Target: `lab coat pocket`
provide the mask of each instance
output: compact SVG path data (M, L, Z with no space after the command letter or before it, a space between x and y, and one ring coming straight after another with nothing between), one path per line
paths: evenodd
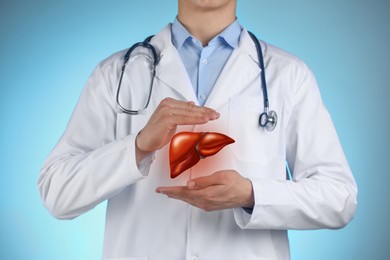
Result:
M233 138L236 142L230 146L233 154L238 161L255 163L262 165L267 165L275 159L278 149L278 126L272 131L268 131L259 125L259 116L264 110L261 97L236 96L229 99L229 116L228 120L229 132L229 136Z

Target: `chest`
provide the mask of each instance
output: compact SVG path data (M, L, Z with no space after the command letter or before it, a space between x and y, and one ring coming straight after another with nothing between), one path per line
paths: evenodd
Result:
M212 91L209 99L205 105L217 110L221 115L219 119L201 125L177 126L177 132L187 131L192 132L218 132L230 136L236 142L226 147L216 155L201 161L187 173L184 173L185 179L175 184L185 183L189 177L207 175L219 170L228 169L234 169L249 177L270 178L270 173L275 178L284 178L284 174L280 176L274 174L275 168L280 168L283 173L285 157L285 142L283 134L284 123L282 117L274 131L268 132L258 124L259 115L263 112L263 100L261 86L256 76L244 85L237 85L244 81L237 76L235 80L220 80ZM145 125L162 100L167 97L185 101L191 100L196 101L196 97L191 85L184 81L182 86L170 84L156 76L149 103L144 112L138 115L118 114L116 126L116 138L120 139L130 134L137 134ZM156 152L156 158L151 169L151 176L155 170L166 174L159 173L158 176L168 178L169 174L168 155L168 145L162 149ZM136 89L129 89L125 92L124 97L140 107L145 103L148 96L148 88L140 88ZM273 110L283 113L283 100L272 99L271 105ZM274 90L270 88L270 97L274 94ZM180 91L185 87L185 91Z

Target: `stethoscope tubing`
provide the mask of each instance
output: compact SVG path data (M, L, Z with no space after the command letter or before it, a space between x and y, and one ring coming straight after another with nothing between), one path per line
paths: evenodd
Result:
M159 58L157 54L157 52L153 45L150 44L150 41L153 36L153 35L148 37L142 42L135 43L126 53L124 57L124 62L121 69L121 74L119 80L116 98L116 101L119 109L124 113L131 115L136 115L140 114L148 107L152 93L156 71L156 66L157 66L159 62ZM151 51L152 52L153 60L152 58L153 63L152 72L152 76L149 93L148 98L146 104L144 108L140 110L130 110L123 107L120 103L119 97L120 95L120 90L125 69L129 60L131 54L137 47L142 47L147 49Z
M124 57L124 62L121 69L121 74L119 80L116 98L117 103L120 110L124 113L131 115L136 115L140 114L148 107L152 93L155 74L156 72L156 67L159 62L159 58L156 50L153 45L150 44L150 40L152 39L153 35L148 37L142 42L135 43L134 45L129 48ZM130 57L131 53L138 47L146 48L151 51L153 58L152 78L148 98L146 104L144 108L140 110L129 110L123 107L120 103L119 97L120 95L120 90L125 69ZM252 32L248 31L249 34L255 45L257 53L259 65L261 72L260 71L261 84L263 95L264 111L260 114L259 119L259 125L264 128L268 131L273 131L276 126L278 118L276 111L269 111L269 107L268 90L266 81L264 57L260 43L256 36Z

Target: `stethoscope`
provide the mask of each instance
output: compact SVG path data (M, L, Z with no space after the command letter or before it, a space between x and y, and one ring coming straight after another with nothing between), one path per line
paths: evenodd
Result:
M156 71L156 67L159 63L159 59L156 50L153 45L150 44L150 41L153 36L150 36L142 42L135 43L126 53L124 57L124 62L121 71L116 98L117 105L121 112L131 115L139 115L148 107L150 100L153 88L153 84ZM142 47L147 49L152 53L151 61L153 66L151 73L152 77L149 89L149 93L146 104L143 109L137 110L126 109L126 108L122 106L119 100L122 81L126 66L133 51L138 47ZM261 70L261 82L263 94L263 100L264 108L263 112L259 115L259 125L264 128L268 131L273 131L277 124L278 117L276 112L272 110L269 110L269 102L266 81L265 74L265 70L264 59L260 43L254 34L250 32L248 32L254 43L256 47L257 54L259 62L259 66Z

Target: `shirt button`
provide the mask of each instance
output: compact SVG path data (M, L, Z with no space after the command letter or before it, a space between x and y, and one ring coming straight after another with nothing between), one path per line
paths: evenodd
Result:
M207 96L205 94L201 94L200 97L201 100L206 100Z
M208 60L207 59L203 59L202 62L202 63L206 65L207 63L208 65Z

